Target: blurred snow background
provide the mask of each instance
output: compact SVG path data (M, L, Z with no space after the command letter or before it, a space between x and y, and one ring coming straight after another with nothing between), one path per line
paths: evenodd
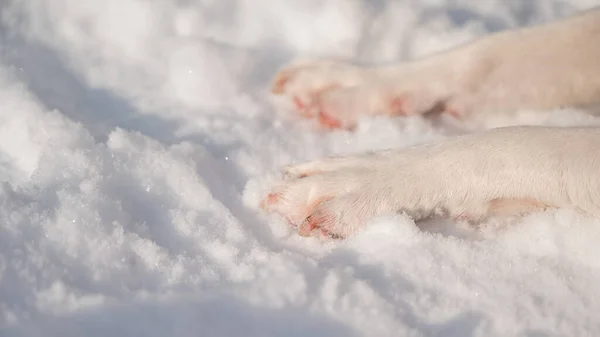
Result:
M321 132L272 106L267 86L276 69L298 56L334 57L362 62L387 62L415 57L460 44L491 32L556 19L596 4L593 0L268 0L3 0L0 5L0 336L574 336L594 336L600 334L600 220L588 219L568 210L529 216L518 225L476 233L450 223L447 230L420 228L403 216L375 218L366 231L345 242L324 243L295 236L280 220L265 218L252 207L266 186L269 174L282 164L333 154L403 146L444 137L448 131L419 119L365 119L356 132ZM542 121L526 115L518 117L529 122L560 125L599 122L570 111L555 111Z

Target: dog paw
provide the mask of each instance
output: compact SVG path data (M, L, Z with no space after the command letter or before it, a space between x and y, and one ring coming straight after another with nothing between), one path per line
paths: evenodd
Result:
M282 69L275 77L272 88L274 94L286 96L294 104L294 108L301 117L315 119L323 126L330 129L337 128L350 128L354 126L361 110L360 106L364 106L363 102L366 91L361 90L359 98L353 95L362 84L369 82L369 74L366 69L346 63L331 61L297 61ZM359 106L354 105L359 102Z
M354 128L362 116L406 116L426 113L442 101L443 97L439 97L429 88L428 83L418 80L389 75L383 76L380 71L332 61L307 61L296 62L280 71L276 76L273 82L272 92L286 97L294 104L294 108L300 116L317 120L321 126L327 129L350 129Z
M360 229L373 217L380 214L406 210L410 212L410 201L402 200L403 193L397 188L393 188L390 184L396 177L392 171L385 154L332 158L291 166L284 169L284 180L262 201L261 206L266 212L280 214L303 236L317 236L327 238L345 238Z
M584 194L566 191L557 193L569 181L571 172L557 169L560 165L548 168L548 163L555 163L556 158L565 158L561 163L577 162L562 145L564 139L576 141L583 130L559 130L555 128L527 127L511 127L449 138L439 142L401 149L377 152L365 155L328 158L286 167L283 179L262 202L261 207L268 212L280 214L304 236L317 235L338 238L345 238L360 229L372 218L381 214L402 212L417 221L433 216L439 216L475 223L494 217L517 216L575 204L571 198ZM577 201L576 205L596 205L585 198ZM585 165L576 169L585 169Z

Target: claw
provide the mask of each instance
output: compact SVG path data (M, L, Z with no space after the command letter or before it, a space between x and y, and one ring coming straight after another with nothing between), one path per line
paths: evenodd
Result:
M272 89L272 93L279 95L284 93L286 84L288 83L290 78L290 74L281 72L283 73L279 74L274 82Z
M312 232L316 227L317 226L309 225L304 225L304 224L299 227L298 235L305 237L310 237Z
M314 216L310 216L305 219L305 221L299 226L299 230L298 232L300 236L307 237L312 236L312 232L316 229L319 228L319 223L320 223Z
M295 95L293 99L295 104L297 108L297 109L301 110L305 110L306 109L306 105L296 96Z
M341 121L324 113L324 112L320 111L319 114L319 122L326 127L330 129L341 128L342 126Z
M302 101L301 99L296 96L293 96L293 101L300 116L304 118L312 118L313 116L310 111L311 110L309 106Z

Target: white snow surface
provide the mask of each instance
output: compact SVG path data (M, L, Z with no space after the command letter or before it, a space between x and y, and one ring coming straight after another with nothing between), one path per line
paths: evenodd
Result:
M282 165L327 155L406 146L447 137L449 128L419 119L364 119L356 132L322 132L274 104L267 87L276 70L296 57L329 57L372 63L401 60L448 48L495 31L548 21L594 5L597 1L571 0L33 0L3 0L0 5L0 336L536 336L600 336L600 219L591 219L570 210L534 214L505 226L488 225L476 230L451 222L419 226L401 214L375 217L363 232L343 242L327 242L298 236L280 219L261 214L256 206ZM578 111L552 111L544 118L523 112L513 120L501 122L564 125L599 123Z

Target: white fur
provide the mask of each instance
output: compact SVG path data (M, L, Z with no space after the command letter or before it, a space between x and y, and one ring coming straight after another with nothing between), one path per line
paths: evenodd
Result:
M476 221L493 214L516 214L553 207L574 207L589 214L600 216L600 128L507 127L453 138L430 145L353 157L333 158L287 167L287 177L264 204L267 210L280 213L300 229L301 234L311 235L317 227L325 234L344 237L357 230L375 215L388 212L405 212L419 220L435 213ZM481 129L492 115L513 113L521 109L544 111L564 107L579 107L593 112L600 104L600 10L595 9L562 21L536 27L502 32L458 48L417 61L380 68L364 68L328 61L296 63L283 70L276 78L274 91L301 101L306 113L313 116L327 114L326 124L333 119L340 121L336 126L352 128L361 114L414 114L434 111L450 113L468 127Z

